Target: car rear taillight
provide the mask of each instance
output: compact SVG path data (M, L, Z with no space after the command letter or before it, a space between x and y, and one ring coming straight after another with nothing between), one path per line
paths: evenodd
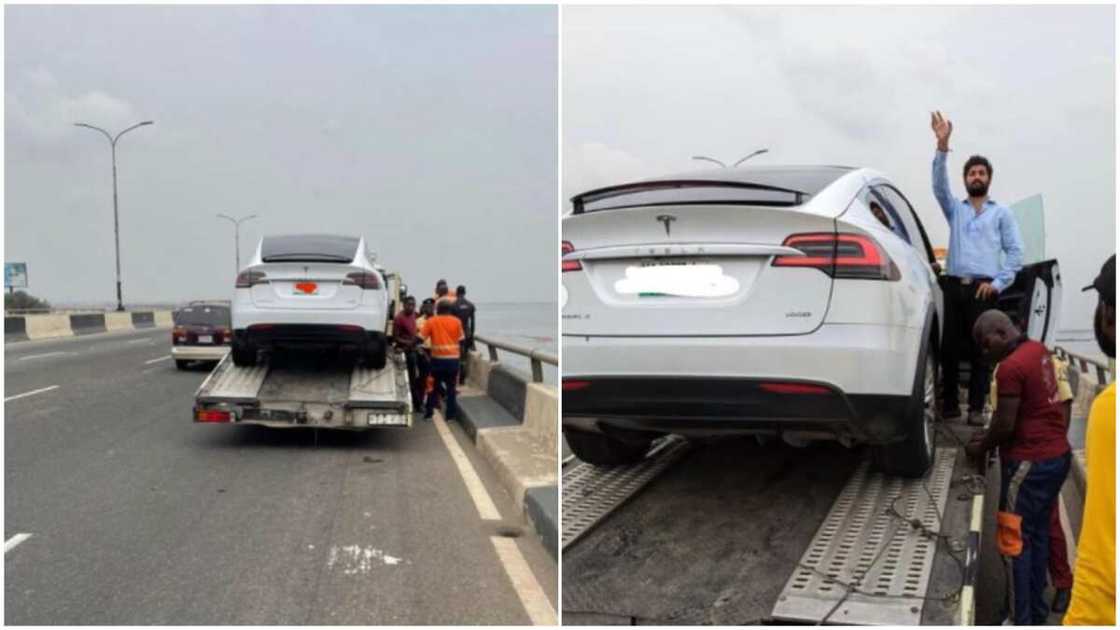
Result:
M898 268L878 244L870 236L850 233L809 233L791 235L784 240L783 246L792 247L804 252L806 256L777 256L771 265L778 267L806 267L819 269L830 276L840 279L863 279L897 281L901 277Z
M221 423L231 422L231 415L229 411L217 410L206 410L200 409L196 411L196 422Z
M175 326L172 331L172 341L173 345L178 344L184 341L186 337L186 329L180 326Z
M810 384L789 382L766 382L759 385L760 389L771 393L786 394L804 394L819 395L832 393L829 389L823 386Z
M561 260L561 272L576 271L583 269L579 260ZM561 256L574 252L575 249L572 243L564 240L561 247Z
M355 285L364 290L377 290L383 288L378 274L372 273L355 272L348 274L342 284L345 285Z
M363 327L358 325L337 325L336 329L342 332L355 333L359 333L364 332Z
M590 381L582 380L562 380L562 391L577 391L585 389L591 385Z
M235 288L249 288L256 285L265 283L266 274L259 271L242 271L237 277L235 284Z

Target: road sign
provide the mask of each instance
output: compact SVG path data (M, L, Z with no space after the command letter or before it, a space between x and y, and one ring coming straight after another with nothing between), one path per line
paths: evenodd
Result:
M4 286L7 288L27 288L28 284L27 267L26 263L4 263Z

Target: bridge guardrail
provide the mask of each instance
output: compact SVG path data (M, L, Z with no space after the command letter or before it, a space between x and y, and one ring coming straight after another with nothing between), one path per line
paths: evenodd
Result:
M474 339L486 345L488 349L488 354L490 362L499 362L498 349L506 351L529 358L531 365L533 382L538 383L543 382L543 371L542 364L547 363L554 366L558 366L558 358L554 353L507 341L499 340L482 335L475 335Z

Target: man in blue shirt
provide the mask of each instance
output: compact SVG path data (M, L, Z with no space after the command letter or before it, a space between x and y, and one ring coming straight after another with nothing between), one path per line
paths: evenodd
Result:
M1012 284L1022 264L1023 242L1013 213L1006 207L990 199L988 193L993 173L992 166L985 157L974 155L965 162L963 173L968 198L959 201L951 193L946 167L952 124L938 111L931 114L931 125L937 140L937 149L932 167L933 192L949 224L950 240L946 274L942 282L944 297L944 331L941 348L943 391L943 417L947 419L959 418L961 414L959 399L959 362L963 357L971 363L968 393L969 424L982 425L984 400L989 388L990 369L979 357L971 338L971 331L979 314L996 307L998 296Z

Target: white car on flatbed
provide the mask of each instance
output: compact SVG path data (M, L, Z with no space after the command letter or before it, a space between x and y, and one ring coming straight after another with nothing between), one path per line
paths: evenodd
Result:
M287 346L334 346L356 349L368 367L379 369L385 366L388 349L386 336L389 304L386 276L370 261L364 237L317 234L267 236L262 239L249 263L238 275L232 309L233 335L231 354L234 364L244 367L257 365L260 352Z

